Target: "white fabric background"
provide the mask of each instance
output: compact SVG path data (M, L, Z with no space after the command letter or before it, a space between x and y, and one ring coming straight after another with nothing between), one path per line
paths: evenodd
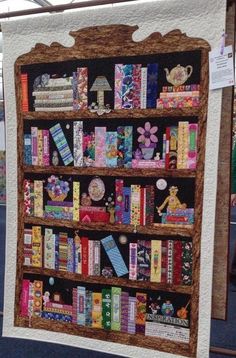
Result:
M14 327L13 323L14 315L14 303L16 260L17 224L17 172L16 111L14 81L14 63L18 56L27 52L39 42L49 45L53 41L59 42L68 47L73 45L73 39L68 35L69 31L94 25L117 24L138 25L139 29L134 33L134 40L139 41L155 31L165 34L174 29L179 29L189 36L202 38L208 41L213 48L220 45L221 32L225 27L225 13L226 9L225 0L162 0L157 1L139 1L132 3L105 6L72 12L61 13L54 15L37 17L2 23L3 37L3 61L6 105L7 145L7 231L5 289L4 317L3 336L16 337L53 342L102 351L129 357L145 357L145 355L160 358L174 357L171 354L108 342L101 341L41 330ZM209 93L209 104L207 130L207 141L205 167L204 203L202 230L201 261L200 297L199 311L200 315L198 349L197 358L208 358L211 308L211 288L213 256L214 218L216 199L217 163L222 90L217 90Z

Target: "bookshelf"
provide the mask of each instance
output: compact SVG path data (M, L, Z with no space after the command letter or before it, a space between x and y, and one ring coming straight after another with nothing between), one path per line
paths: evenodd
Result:
M15 78L17 102L18 134L18 214L17 270L15 305L15 325L21 327L31 327L37 329L43 329L159 350L191 357L196 355L197 339L201 230L205 140L207 112L208 84L208 57L209 45L202 39L188 37L177 29L163 36L158 33L153 34L145 40L138 43L132 41L132 33L138 28L121 25L88 28L69 34L75 38L75 44L69 50L58 44L45 45L37 44L30 52L19 57L15 65ZM59 64L79 60L84 67L87 61L95 61L99 69L102 61L119 63L130 58L131 63L139 63L141 57L146 64L146 56L162 56L160 61L167 61L169 68L175 67L168 53L173 53L182 60L189 51L196 51L199 61L197 72L199 76L200 92L200 103L198 107L181 108L113 109L101 116L86 109L75 111L44 111L22 110L22 97L21 74L28 70L28 75L36 67L35 77L42 69L43 64L47 64L49 69L54 63ZM146 120L150 120L152 126L157 124L163 132L163 126L175 125L182 121L198 124L197 159L196 169L100 167L79 167L71 165L29 165L24 163L24 135L31 126L45 126L49 128L57 123L68 127L76 121L81 121L89 126L113 126L122 123L126 125L143 126ZM133 244L139 239L150 241L192 243L192 284L173 283L132 280L127 277L105 277L45 268L43 264L39 267L25 266L24 261L24 231L30 230L33 226L52 229L56 232L65 231L70 235L76 231L100 241L103 236L114 235L117 244L117 236L126 234ZM179 224L163 223L161 219L145 225L104 222L83 222L76 220L57 219L45 217L27 216L24 211L24 195L23 184L25 179L42 181L44 188L48 175L55 175L66 180L79 181L84 186L90 178L101 177L107 185L113 185L117 177L129 183L154 184L157 177L166 180L169 186L177 184L184 193L184 200L190 198L189 205L194 207L194 224ZM176 310L185 309L187 316L189 335L188 342L165 338L137 333L131 334L117 330L109 330L53 320L40 317L22 317L22 285L24 280L35 281L47 282L52 278L68 286L68 290L72 293L76 285L85 287L89 290L93 287L100 292L105 288L117 287L128 291L130 296L143 291L148 300L159 293L164 297L166 302L172 300ZM157 196L157 202L155 206L162 204ZM191 305L190 314L186 311ZM42 200L46 201L44 192ZM158 195L163 196L159 189ZM151 303L147 300L146 307ZM41 307L43 311L43 304L41 299Z

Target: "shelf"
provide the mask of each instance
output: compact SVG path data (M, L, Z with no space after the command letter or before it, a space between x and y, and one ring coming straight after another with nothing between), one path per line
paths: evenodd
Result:
M104 120L102 119L108 118L137 119L157 117L167 117L182 116L180 117L189 116L198 116L201 111L201 106L196 108L181 108L159 109L127 109L113 110L109 113L100 116L95 113L91 113L89 110L71 111L55 111L47 112L41 111L33 112L23 112L22 115L23 119L28 120L64 120L89 119Z
M133 281L126 278L112 277L114 278L106 278L102 276L86 276L74 273L54 270L42 268L29 267L23 266L23 272L25 273L43 275L55 277L63 279L72 280L87 283L96 283L105 285L137 288L138 289L159 290L171 292L176 292L186 294L192 294L192 286L177 285L173 285L162 283L155 283L148 281Z
M139 334L131 334L125 333L118 331L107 330L98 328L93 328L82 326L72 323L68 323L56 321L49 320L42 318L32 318L29 323L29 317L21 317L17 316L15 320L15 326L24 327L30 327L36 329L45 329L51 331L58 332L92 338L98 340L117 342L128 345L135 345L144 348L173 351L176 354L181 354L186 356L189 351L189 344L185 343L176 342L155 337L146 336Z
M156 224L148 226L138 226L135 229L135 225L116 224L102 223L97 222L87 223L81 223L74 221L59 219L54 219L44 218L25 216L24 221L25 224L40 225L71 228L78 230L78 229L90 231L105 231L112 232L137 233L151 235L162 235L177 236L192 237L194 233L193 225L178 225Z
M196 174L196 170L186 169L169 169L147 168L143 169L139 168L107 168L87 167L61 166L24 166L23 169L25 173L36 173L41 174L48 173L52 174L83 175L94 175L105 176L120 177L118 176L127 177L172 177L176 178L179 177L183 177L194 178Z

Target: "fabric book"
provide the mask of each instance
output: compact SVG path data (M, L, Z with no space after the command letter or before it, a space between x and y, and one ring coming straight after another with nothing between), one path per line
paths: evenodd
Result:
M101 240L101 242L105 251L108 256L111 263L115 271L117 276L120 277L128 273L128 270L126 265L115 241L111 234Z
M60 124L58 123L49 129L52 136L56 146L60 154L63 161L64 165L67 165L73 162L73 160L74 160L70 149L68 145L67 141Z

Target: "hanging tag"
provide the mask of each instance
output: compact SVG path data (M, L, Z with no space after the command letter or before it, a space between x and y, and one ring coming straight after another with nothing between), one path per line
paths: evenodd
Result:
M223 55L224 53L225 44L225 40L227 36L227 35L223 29L223 32L221 38L221 39L220 54Z
M234 73L233 56L233 52L232 45L223 48L223 39L222 41L221 48L216 48L209 52L209 69L210 83L209 87L211 91L212 90L226 87L234 85ZM223 50L223 54L221 54L222 48Z

